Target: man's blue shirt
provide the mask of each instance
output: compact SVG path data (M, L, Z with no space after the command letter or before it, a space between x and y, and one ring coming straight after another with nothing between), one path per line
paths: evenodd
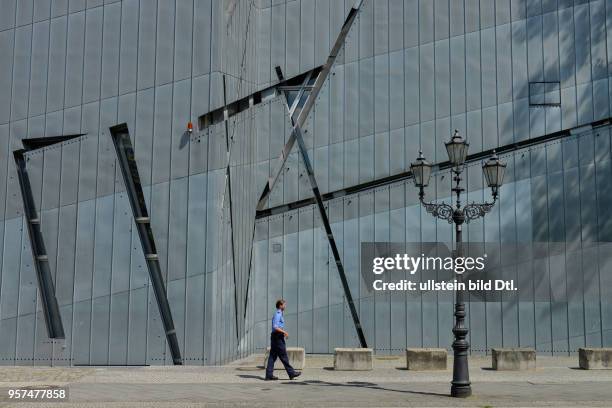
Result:
M275 332L277 328L284 329L284 320L282 311L279 309L277 309L272 319L272 332Z

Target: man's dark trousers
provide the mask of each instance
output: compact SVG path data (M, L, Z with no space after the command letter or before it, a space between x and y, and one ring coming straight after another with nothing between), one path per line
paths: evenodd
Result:
M274 364L277 358L280 358L289 377L293 377L296 373L293 367L290 365L286 349L285 338L283 334L279 332L273 332L271 335L271 345L266 371L266 378L270 378L273 377Z

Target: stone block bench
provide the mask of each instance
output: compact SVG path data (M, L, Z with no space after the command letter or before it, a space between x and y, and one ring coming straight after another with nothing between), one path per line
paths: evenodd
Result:
M406 368L409 370L446 370L447 366L447 350L442 348L406 348Z
M494 348L492 351L492 368L495 370L527 370L536 368L536 353L534 349L530 348L506 348L502 349L498 348Z
M302 347L287 347L286 349L288 354L289 362L294 369L301 370L305 367L305 349ZM264 368L267 367L268 360L270 349L268 346L264 359ZM284 367L281 361L277 358L275 365L275 369L283 369Z
M612 369L612 348L579 348L579 364L580 368L585 369Z
M370 348L336 348L334 358L334 370L353 371L373 370L373 350Z

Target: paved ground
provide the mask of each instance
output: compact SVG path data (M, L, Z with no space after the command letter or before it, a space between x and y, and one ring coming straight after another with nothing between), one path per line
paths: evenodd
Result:
M366 372L336 372L331 369L332 356L309 356L302 376L299 380L289 381L284 372L279 374L280 382L263 382L262 355L255 356L221 367L93 367L83 368L7 367L0 368L0 406L69 407L181 407L204 406L283 407L319 406L324 407L369 407L388 406L443 407L451 406L504 407L544 406L565 407L587 406L594 407L612 407L612 370L590 371L577 369L577 357L565 358L538 356L538 369L524 372L498 372L490 370L490 358L471 358L470 364L474 395L467 399L456 399L448 397L452 360L447 371L429 372L414 372L403 369L404 359L399 357L378 357L375 361L375 370ZM68 387L70 400L62 403L53 402L17 403L8 399L8 388L40 388L49 386Z

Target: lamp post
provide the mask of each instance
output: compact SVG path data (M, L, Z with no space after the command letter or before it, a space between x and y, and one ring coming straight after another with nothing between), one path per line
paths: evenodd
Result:
M483 164L482 168L487 184L491 189L493 201L481 203L468 203L462 206L461 193L466 190L461 187L461 175L463 171L469 145L455 130L451 140L445 143L455 184L452 189L456 196L454 208L452 204L426 202L424 188L428 186L432 171L432 165L428 163L421 151L415 163L411 163L411 171L414 177L415 186L419 188L419 198L426 211L435 217L455 224L456 244L455 257L462 257L462 224L484 216L492 209L497 199L499 187L502 185L506 164L501 162L494 151L489 160ZM472 393L469 377L468 358L469 343L466 339L469 329L465 326L465 313L464 294L462 290L457 290L454 310L455 324L453 328L454 340L452 346L454 354L453 377L451 388L451 397L469 397ZM462 283L462 275L457 273L457 282Z

